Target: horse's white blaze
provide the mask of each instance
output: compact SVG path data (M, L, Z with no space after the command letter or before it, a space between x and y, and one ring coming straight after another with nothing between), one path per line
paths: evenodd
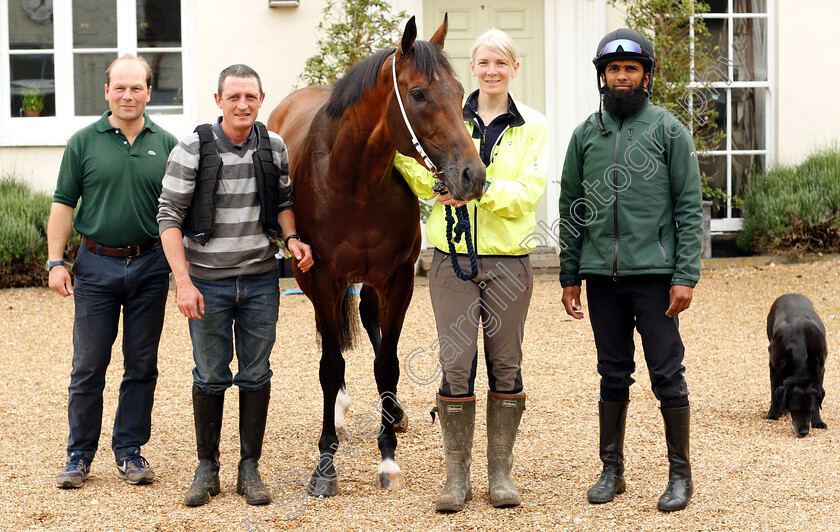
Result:
M397 463L392 459L385 459L380 462L378 469L378 474L387 473L397 473L401 471L401 470Z
M343 429L345 425L345 421L351 402L351 400L349 395L344 387L342 387L337 394L335 408L335 425L336 429Z

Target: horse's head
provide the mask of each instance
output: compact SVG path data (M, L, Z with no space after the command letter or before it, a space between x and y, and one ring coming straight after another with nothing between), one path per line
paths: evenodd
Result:
M429 41L415 41L417 32L414 17L407 24L400 44L393 57L385 62L383 70L393 82L395 69L398 92L392 92L388 103L387 118L387 130L398 152L412 157L428 168L412 139L413 130L421 150L425 152L452 196L463 201L478 198L484 193L486 180L485 167L467 130L463 125L462 106L464 90L442 49L448 26L447 17ZM402 100L403 111L398 98Z

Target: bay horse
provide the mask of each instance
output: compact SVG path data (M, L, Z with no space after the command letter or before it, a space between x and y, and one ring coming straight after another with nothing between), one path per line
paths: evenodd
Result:
M336 400L343 406L345 362L341 352L352 345L351 319L355 312L346 291L351 283L363 282L358 312L375 352L374 368L382 419L377 438L381 457L376 479L379 487L393 490L404 486L404 475L394 459L397 442L394 425L405 425L404 411L396 396L399 375L398 342L406 312L412 296L414 269L421 243L419 202L392 163L396 151L413 157L437 174L454 198L464 201L480 197L485 189L485 168L463 123L461 106L464 90L442 49L448 26L447 16L429 41L416 41L417 31L414 16L407 23L399 47L380 51L353 67L333 86L311 86L288 95L271 113L267 126L284 138L288 148L298 234L312 247L315 263L307 274L294 267L296 281L313 304L322 351L319 374L324 403L322 429L318 445L321 456L306 488L312 497L338 495L337 476L333 461L339 442L336 430Z

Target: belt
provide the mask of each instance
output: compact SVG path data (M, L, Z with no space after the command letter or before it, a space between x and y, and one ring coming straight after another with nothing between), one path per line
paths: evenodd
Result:
M94 241L83 235L80 242L92 252L104 256L120 258L134 258L149 250L160 242L160 239L154 239L146 241L145 243L120 247L113 247L102 245Z

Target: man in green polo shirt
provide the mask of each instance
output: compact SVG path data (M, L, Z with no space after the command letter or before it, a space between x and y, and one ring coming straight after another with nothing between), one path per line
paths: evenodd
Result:
M122 308L124 370L112 437L119 477L134 485L152 483L155 474L139 451L150 437L152 409L157 376L157 351L162 328L169 283L169 267L160 244L156 214L167 158L178 139L152 122L144 112L151 95L152 70L145 60L128 54L113 61L106 71L105 97L110 109L97 121L72 135L64 152L48 224L49 286L61 296L74 295L75 311L73 338L74 348L68 406L69 433L66 468L56 477L57 488L76 488L82 486L97 449L101 427L105 378ZM73 267L73 281L62 260L72 225L84 237ZM81 199L74 222L73 213Z

